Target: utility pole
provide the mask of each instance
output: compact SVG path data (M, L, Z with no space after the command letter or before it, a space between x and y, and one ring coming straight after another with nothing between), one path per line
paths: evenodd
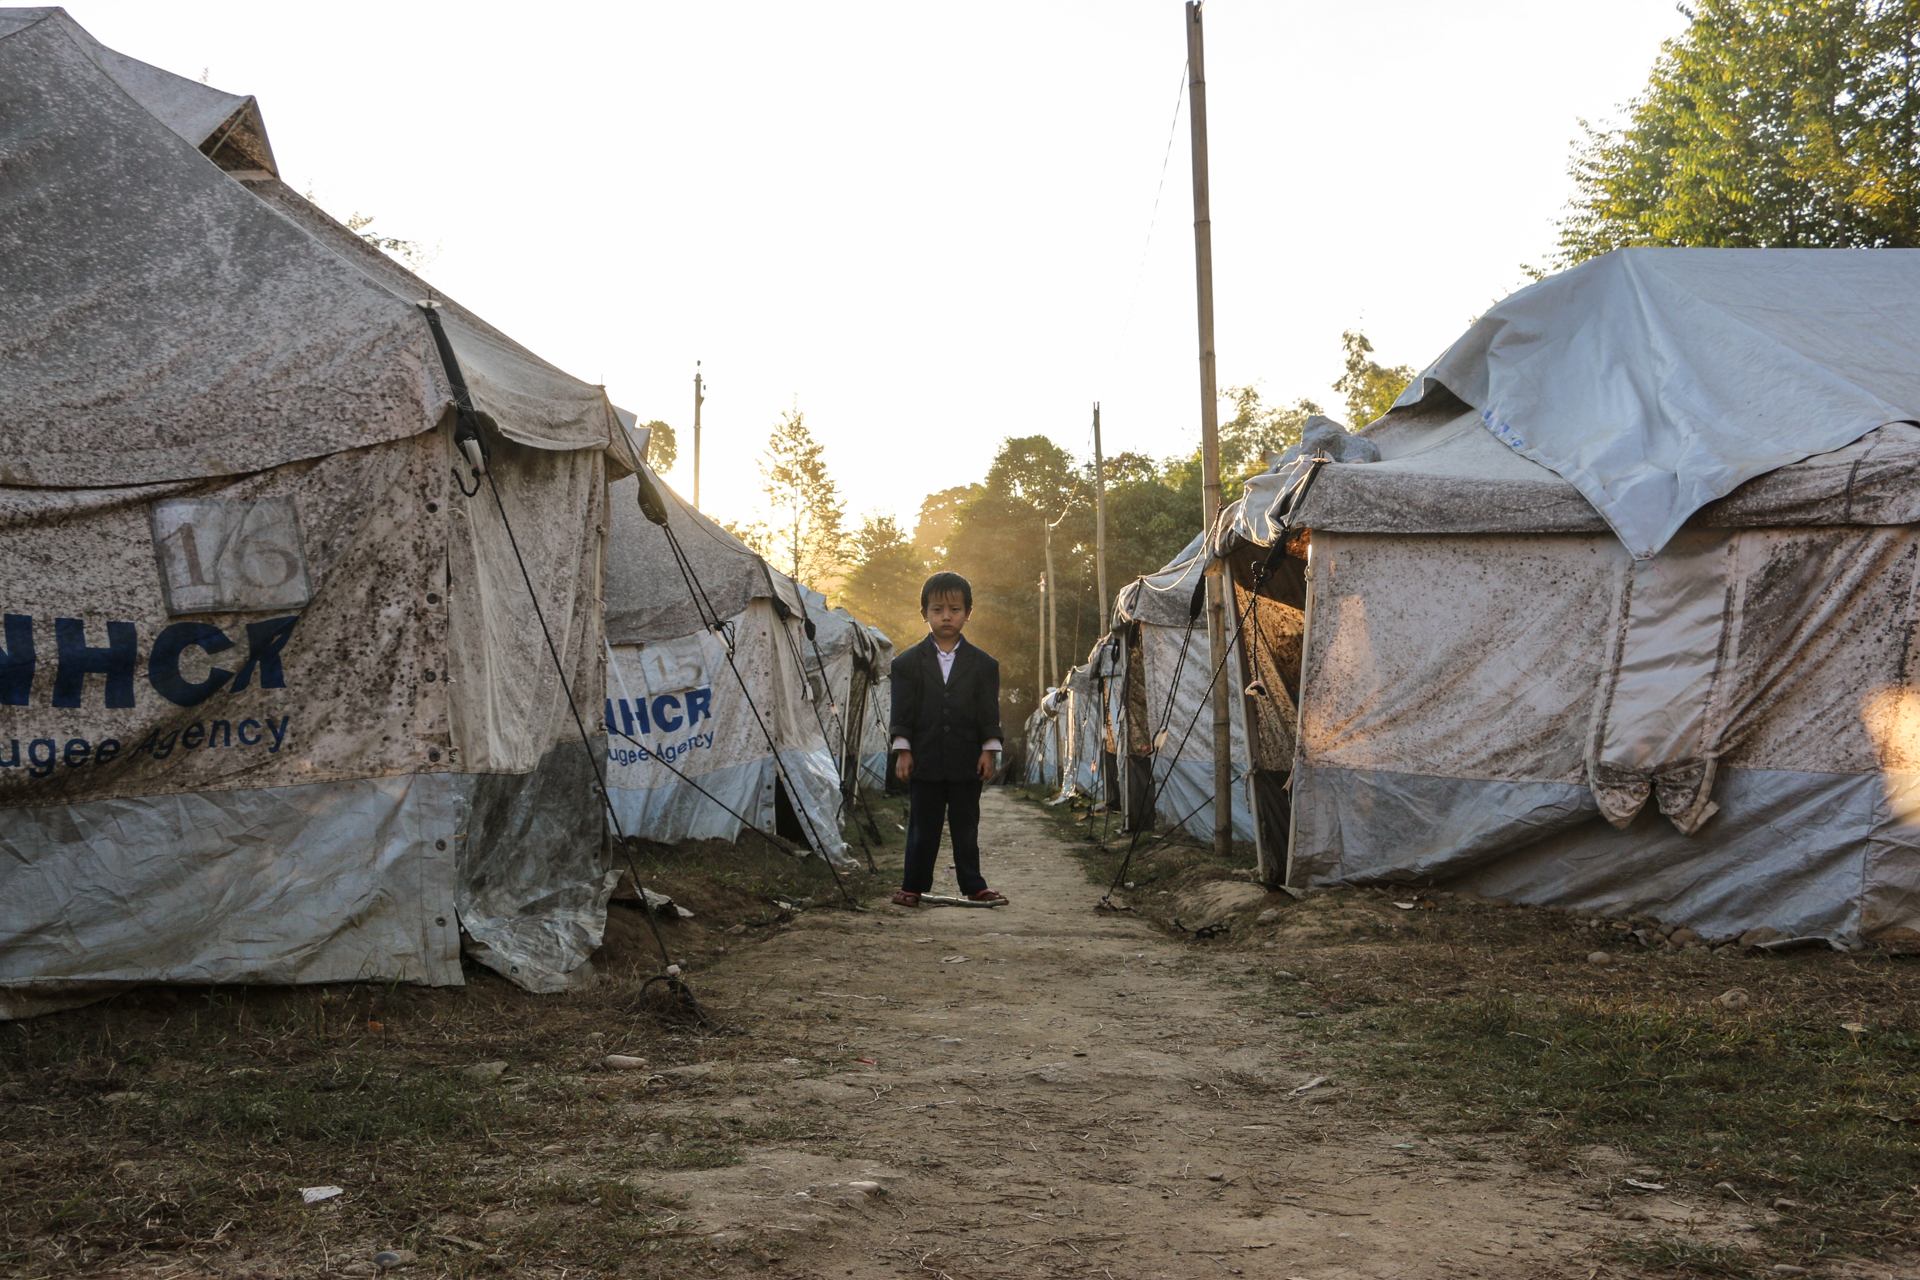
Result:
M1190 0L1185 4L1196 268L1201 405L1204 528L1211 532L1222 502L1217 413L1210 213L1202 11L1200 0ZM1230 689L1236 683L1226 675L1225 575L1212 565L1207 577L1207 623L1212 668L1220 674L1213 684L1213 724L1215 851L1224 858L1232 856L1232 781Z
M1045 622L1048 591L1048 578L1044 575L1039 581L1038 608L1036 634L1038 638L1036 660L1036 707L1044 701L1047 687L1045 663Z
M1060 684L1057 645L1057 594L1051 589L1056 580L1052 551L1053 523L1046 526L1045 545L1046 580L1049 585L1047 596L1047 616L1045 621L1046 639L1049 660L1048 667L1050 685L1058 688Z
M701 452L701 409L704 402L703 379L700 370L701 361L696 361L693 439L693 506L698 511L700 504Z
M1111 602L1107 594L1106 551L1106 529L1104 503L1104 466L1101 437L1100 406L1096 401L1093 406L1093 443L1095 466L1096 519L1096 562L1097 584L1100 614L1100 634L1104 635L1110 616Z

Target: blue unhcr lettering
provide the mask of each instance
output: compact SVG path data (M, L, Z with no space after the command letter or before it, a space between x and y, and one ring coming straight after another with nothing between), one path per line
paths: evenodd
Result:
M259 733L262 726L260 721L248 717L239 723L237 735L241 743L248 746L256 745L262 740ZM253 731L253 736L249 736L249 725Z
M28 748L29 772L32 777L44 777L51 773L54 767L57 755L57 746L53 739L38 739L31 741ZM45 747L45 759L41 755L41 747Z
M4 617L4 648L0 650L0 705L28 705L36 664L32 616L7 613Z
M207 746L210 748L216 745L215 740L217 734L225 739L217 745L230 747L232 743L232 726L230 721L222 720L217 720L209 723L207 729Z
M95 750L95 765L106 765L119 754L121 744L117 739L110 738L100 741Z
M10 758L0 758L0 768L14 768L20 765L20 745L17 739L10 740L11 752Z
M65 765L70 768L84 767L89 761L92 751L92 745L87 739L75 738L66 743L62 758Z
M274 734L274 744L268 749L270 754L277 753L282 744L290 725L290 716L283 716L277 726L270 716L266 721L267 728Z
M686 697L688 716L687 722L689 729L702 719L711 717L710 707L712 692L710 686L691 690Z
M681 704L676 695L666 694L655 697L652 704L652 720L661 732L668 732L679 729L683 722L679 712ZM674 717L669 721L667 712L663 710L663 706L671 706Z
M57 665L51 705L57 708L76 708L80 706L87 673L105 675L105 706L111 709L134 707L133 679L137 658L137 630L132 622L110 621L106 623L108 644L102 648L87 646L84 620L71 618L55 618Z
M155 640L148 661L149 680L156 691L176 705L193 706L208 698L232 677L232 673L222 668L210 668L207 679L196 683L187 681L180 673L180 660L188 647L199 647L211 655L233 647L233 642L218 628L207 623L183 622L166 627Z
M246 624L248 652L244 663L233 680L230 692L240 692L249 688L253 673L258 668L261 688L285 688L285 680L280 656L299 617L293 615L285 617Z

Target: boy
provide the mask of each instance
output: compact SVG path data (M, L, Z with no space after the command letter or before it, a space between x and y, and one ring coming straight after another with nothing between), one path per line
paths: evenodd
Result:
M970 583L957 573L943 572L928 578L921 591L921 613L929 627L929 637L896 658L891 668L892 748L897 751L896 774L910 788L910 812L903 884L891 902L913 908L931 888L943 821L950 825L953 863L962 893L978 902L1002 902L1004 897L988 887L979 870L978 828L982 785L994 773L994 753L1001 750L998 662L960 636L973 607Z

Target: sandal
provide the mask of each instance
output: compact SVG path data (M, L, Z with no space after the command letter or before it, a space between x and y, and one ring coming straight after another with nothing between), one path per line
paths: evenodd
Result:
M991 889L984 889L968 896L970 901L984 903L1004 903L1009 901L1005 896Z
M918 907L920 904L921 894L901 889L894 894L891 900L892 904L907 907Z

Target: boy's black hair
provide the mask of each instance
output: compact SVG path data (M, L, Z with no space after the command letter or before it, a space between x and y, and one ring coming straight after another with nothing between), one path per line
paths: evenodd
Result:
M933 596L957 592L962 596L965 610L970 612L973 606L971 586L967 579L956 573L944 571L935 574L926 580L921 591L921 611L925 613Z

